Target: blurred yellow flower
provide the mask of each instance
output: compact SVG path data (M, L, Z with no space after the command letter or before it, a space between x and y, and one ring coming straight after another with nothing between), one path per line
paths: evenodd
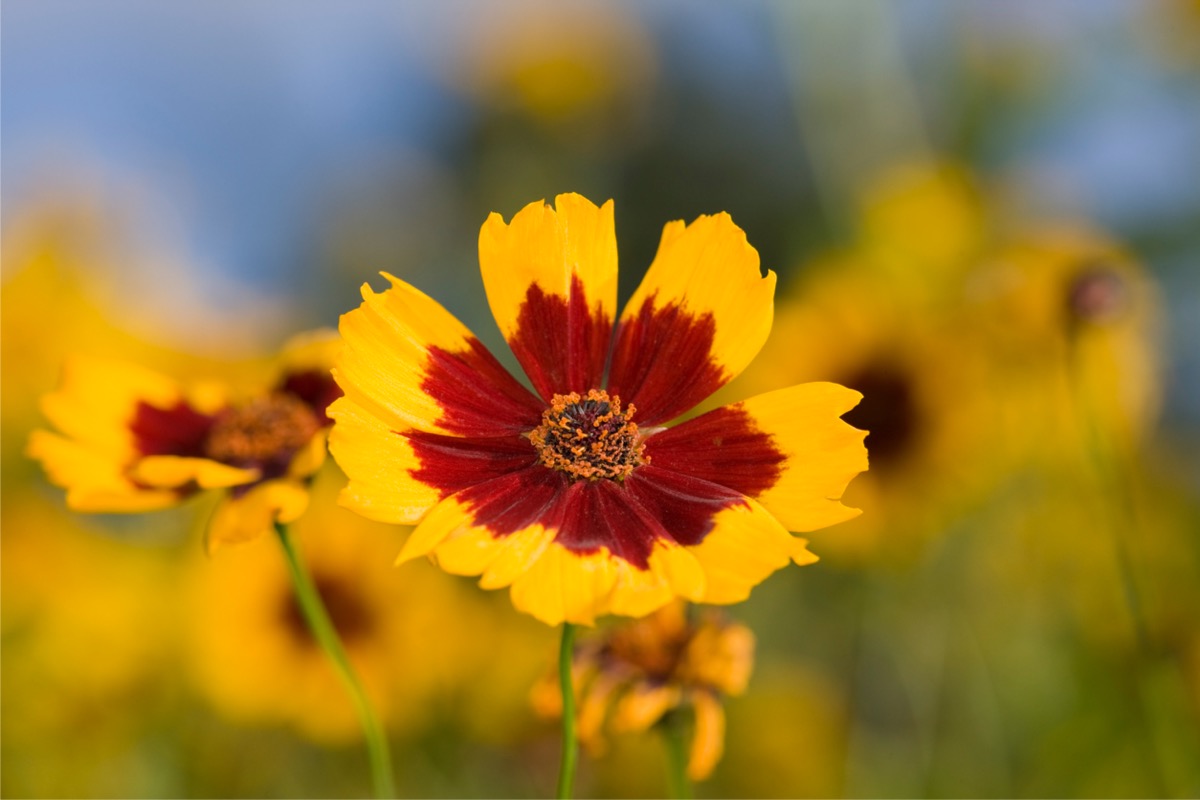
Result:
M316 478L311 509L290 528L330 618L383 723L394 732L415 729L425 722L436 701L449 695L473 662L474 632L480 618L473 591L438 571L418 571L399 577L392 566L400 532L337 507L333 499L342 477L333 469L326 469ZM219 559L197 561L190 583L191 607L187 626L190 673L198 690L229 718L243 722L287 724L315 742L345 742L363 734L356 713L325 653L315 641L297 603L288 572L272 541L263 539L223 553Z
M753 393L780 383L829 380L861 391L862 402L843 419L868 433L871 470L852 482L845 495L847 502L873 511L824 534L816 530L810 535L821 551L838 558L911 558L921 550L913 546L917 537L928 535L979 495L1003 460L1003 449L995 441L990 398L986 391L985 358L967 326L949 316L936 314L917 294L893 290L894 282L862 261L850 255L830 257L810 266L806 279L778 304L773 331L759 358L741 377L734 390Z
M685 707L694 713L694 730L687 770L691 780L705 780L720 759L724 746L725 717L721 698L744 693L753 667L754 637L748 628L730 621L716 609L701 610L695 621L689 621L684 603L675 602L642 619L614 625L577 648L572 665L573 681L579 703L578 730L581 741L595 752L603 747L602 731L606 724L614 732L645 731ZM547 676L534 687L532 697L535 708L545 716L561 716L562 702L555 674Z
M1159 341L1162 311L1155 285L1129 253L1101 233L1082 225L1044 228L1026 233L992 254L968 284L969 315L988 339L998 383L1006 385L1004 435L1038 458L1076 461L1092 435L1102 435L1108 446L1125 452L1144 439L1155 423L1161 401L1161 365Z
M286 523L300 517L307 503L307 479L325 459L326 406L340 394L328 371L339 341L331 331L300 335L284 348L274 382L266 389L236 400L226 386L207 383L184 387L171 379L134 364L81 357L67 360L59 388L42 399L42 410L59 432L36 430L29 438L28 454L42 463L51 481L68 490L67 503L73 510L96 512L137 512L171 507L203 489L229 489L209 524L207 542L210 551L225 543L240 542L268 533L276 521Z
M105 536L43 496L6 483L1 517L3 556L0 560L0 674L4 686L0 733L4 742L4 794L24 796L120 796L130 791L131 779L112 770L114 759L126 758L154 714L177 688L172 678L178 641L174 634L179 599L175 589L177 570L168 551Z
M619 6L609 3L554 4L515 2L477 14L467 32L468 42L458 50L464 54L455 76L487 104L499 110L518 110L550 131L560 130L592 137L621 123L635 101L644 95L654 77L656 66L652 41L637 19Z

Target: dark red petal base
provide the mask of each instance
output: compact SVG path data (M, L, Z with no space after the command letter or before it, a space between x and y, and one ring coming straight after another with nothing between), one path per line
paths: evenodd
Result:
M532 430L540 421L544 404L516 380L477 339L471 338L467 350L453 352L438 348L431 348L421 388L442 408L442 415L437 422L440 427L457 435L467 437L492 438Z
M547 294L536 284L530 285L518 313L517 326L509 344L533 385L546 403L550 403L555 394L583 393L600 385L610 342L612 319L599 308L589 309L584 285L578 275L573 275L568 300L553 294Z
M624 403L636 405L635 422L641 426L655 425L671 420L709 396L727 381L725 370L711 357L716 321L711 314L697 316L686 313L677 303L656 308L656 296L652 295L643 302L636 315L619 325L608 382L608 392L619 396Z
M326 414L327 407L335 400L342 396L343 392L334 380L330 371L317 369L285 373L281 378L276 389L294 395L311 407L316 415L326 426L333 423Z
M555 541L573 551L587 555L604 547L639 569L646 569L657 539L688 545L698 545L713 528L715 515L721 510L745 503L745 495L765 490L778 479L783 457L765 434L754 430L746 413L724 409L648 439L648 447L661 437L674 434L656 447L663 461L641 466L624 482L573 480L565 473L537 464L536 451L527 439L517 436L482 439L469 439L421 433L404 433L420 463L412 477L438 489L441 497L454 495L473 512L476 523L503 537L538 523L559 530Z
M772 487L781 477L786 457L775 445L771 436L758 429L751 415L735 405L719 408L649 437L646 441L646 453L653 466L691 476L724 486L745 496L756 497Z
M187 457L204 457L204 445L215 418L197 411L182 400L173 406L164 409L139 401L129 426L137 450L143 456L156 456L165 455Z

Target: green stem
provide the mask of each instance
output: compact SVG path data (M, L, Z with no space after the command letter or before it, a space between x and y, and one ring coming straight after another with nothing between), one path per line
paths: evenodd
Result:
M562 749L557 797L561 800L571 797L578 751L575 717L575 702L572 678L573 645L576 627L572 624L564 622L560 649L559 666L560 685L562 696Z
M687 745L685 739L684 721L678 712L672 712L667 715L660 724L667 756L667 774L669 797L679 800L690 800L693 796L692 786L687 774Z
M395 797L390 757L386 735L352 666L319 594L309 574L303 566L285 525L276 522L275 528L286 559L298 603L314 638L329 657L355 708L365 736L375 795L379 798Z

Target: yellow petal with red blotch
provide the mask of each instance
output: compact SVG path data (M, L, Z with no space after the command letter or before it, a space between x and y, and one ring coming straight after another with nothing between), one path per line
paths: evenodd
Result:
M260 470L238 468L207 459L201 458L170 456L148 456L138 460L131 466L129 474L137 482L156 488L179 488L193 483L201 488L225 488L251 483L260 477Z
M32 458L41 462L51 482L67 490L67 505L73 510L83 512L136 512L156 510L176 505L184 498L179 492L150 489L136 485L125 476L121 464L108 454L50 432L38 430L31 433L26 453Z
M666 713L679 705L682 697L682 692L679 685L638 683L622 696L616 707L613 717L613 729L617 731L626 731L633 732L646 730L660 720Z
M861 512L839 502L849 480L867 468L867 452L863 445L864 433L839 418L862 398L858 392L832 383L809 383L771 392L725 406L648 437L645 452L655 469L663 469L714 483L760 501L790 531L811 531L849 519Z
M44 414L67 437L87 444L96 450L110 453L117 458L127 457L133 453L133 439L128 426L140 401L163 409L183 399L181 386L169 378L137 365L118 361L76 356L65 361L59 387L42 398L41 407Z
M719 604L739 602L748 598L751 588L790 562L805 563L811 556L806 547L806 541L792 536L772 514L755 501L747 498L744 503L723 509L714 516L712 529L699 544L687 548L703 568L708 583L701 602Z
M499 214L492 213L481 228L479 243L481 273L492 312L502 332L535 388L548 403L553 395L599 388L607 355L617 296L617 253L612 200L599 207L576 193L556 196L554 208L540 201L525 206L507 225Z
M840 499L850 481L868 468L868 454L863 442L866 433L843 421L840 416L858 404L862 396L859 392L833 383L808 383L753 397L739 404L752 418L756 427L768 434L787 460L780 464L782 471L774 485L756 497L788 530L804 532L820 529L858 516L862 511L842 505Z
M207 551L211 554L224 545L241 543L273 533L275 522L287 524L299 518L307 508L309 493L303 484L287 480L270 480L256 486L241 496L230 495L224 499L214 512L207 529L206 540Z
M714 695L705 691L696 691L691 695L695 714L695 727L687 770L689 779L697 782L706 779L711 773L723 754L725 729L725 715L719 699Z
M419 467L419 462L408 439L390 429L385 422L345 395L330 406L328 412L335 423L329 436L330 451L350 481L339 495L338 503L370 519L397 524L415 524L439 501L439 491L411 476L413 470Z
M761 349L772 324L775 274L761 275L758 254L726 213L701 217L689 225L676 221L665 226L657 255L619 320L609 379L609 390L638 408L638 424L656 424L673 418L689 409L741 372Z
M494 590L511 584L514 606L552 625L565 621L592 625L595 617L609 613L642 617L680 596L697 601L705 596L706 579L702 565L688 549L666 539L656 541L643 569L601 547L587 553L570 549L555 541L559 529L536 522L512 532L498 534L477 520L477 510L453 495L440 502L422 520L406 542L398 558L398 564L428 554L448 573L481 576L480 587Z
M479 436L502 435L536 426L543 405L506 372L469 330L434 300L403 281L385 274L392 287L378 294L367 285L362 286L363 304L341 317L340 330L344 344L337 358L333 375L346 396L395 431L416 430L435 433Z

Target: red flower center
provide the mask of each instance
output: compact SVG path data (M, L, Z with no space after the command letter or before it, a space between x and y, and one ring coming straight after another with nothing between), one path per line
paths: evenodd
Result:
M289 393L277 392L222 412L214 422L205 444L206 455L216 461L241 466L257 466L288 459L308 442L320 428L320 422L309 405L299 398Z
M1072 321L1099 324L1111 323L1123 315L1130 305L1129 290L1121 276L1109 267L1101 263L1088 265L1080 271L1068 288L1067 309Z
M540 464L564 472L575 479L623 481L637 467L650 461L644 454L645 445L635 424L630 419L636 407L631 404L626 411L622 411L620 398L594 388L585 395L573 392L565 395L554 395L551 406L543 412L541 425L529 433L529 438L537 450Z

